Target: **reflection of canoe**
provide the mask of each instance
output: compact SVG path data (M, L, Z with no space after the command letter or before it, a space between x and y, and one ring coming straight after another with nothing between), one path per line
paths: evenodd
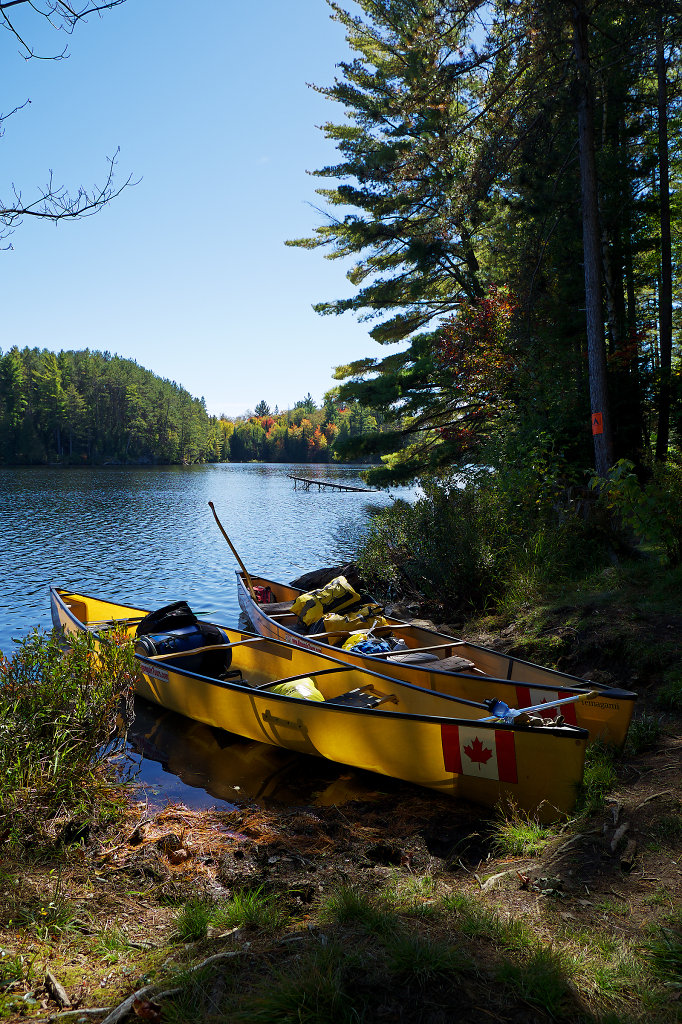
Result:
M136 697L135 720L128 733L128 741L133 750L146 760L156 762L186 785L203 790L215 799L241 805L250 799L265 807L271 804L326 806L376 796L378 775L351 771L328 761L328 770L321 772L322 762L267 744L245 739L166 710Z
M454 698L364 670L314 652L221 626L223 643L211 646L212 657L222 651L225 655L222 679L186 669L204 648L200 647L158 655L137 655L141 674L136 688L139 695L193 719L254 740L384 774L491 807L512 799L518 807L548 821L573 809L582 775L587 732L574 726L529 725L519 718L506 725L497 720L477 721L485 712ZM68 632L101 630L113 622L124 624L131 638L145 610L71 592L51 589L53 623ZM282 681L302 677L312 680L324 700L312 700L271 692Z
M344 660L350 665L381 673L434 691L472 700L481 700L481 694L503 700L512 708L526 707L579 693L594 692L591 698L560 708L566 722L587 729L591 740L600 739L617 747L624 745L636 698L634 693L556 671L386 615L388 626L373 629L374 636L391 634L403 640L410 650L405 654L359 655L339 647L349 636L349 631L305 633L299 618L290 611L291 603L303 593L300 589L248 574L253 588L269 588L274 603L258 603L253 599L243 572L237 572L240 608L259 634ZM426 656L432 658L417 664L406 659ZM556 709L544 711L545 717L555 717Z

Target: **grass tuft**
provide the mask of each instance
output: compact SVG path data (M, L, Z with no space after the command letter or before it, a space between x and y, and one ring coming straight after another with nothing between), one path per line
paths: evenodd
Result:
M130 948L130 944L128 938L122 930L115 925L107 925L95 938L92 945L93 952L100 955L104 960L110 963L117 963Z
M616 754L612 748L600 742L596 742L588 747L586 751L584 773L580 803L582 811L589 814L599 811L603 806L606 796L615 785L617 778L615 764Z
M347 1024L357 1024L365 1018L362 1005L353 985L353 972L349 969L353 961L344 950L331 945L325 948L316 949L292 963L289 970L277 972L261 992L245 999L241 1008L229 1018L236 1024Z
M643 714L632 722L628 731L626 749L627 753L635 755L655 747L659 740L662 732L660 719L648 714Z
M436 881L430 874L418 875L405 875L396 869L389 877L387 884L380 894L380 898L392 911L404 913L414 917L427 917L435 912L435 899L437 891Z
M507 985L526 1002L542 1008L552 1019L561 1018L563 1009L570 996L567 973L569 969L566 959L554 950L535 943L530 956L526 961L506 960L498 968L496 974L498 980Z
M557 833L551 828L541 825L535 817L520 810L513 804L500 812L500 816L493 826L492 833L492 843L494 851L502 856L535 856L541 853Z
M355 888L344 886L328 896L322 905L321 912L324 919L346 926L359 926L368 933L382 935L386 935L397 930L399 923L398 917L394 914L381 909L368 897Z
M208 927L211 922L215 909L214 904L205 898L199 897L192 897L181 907L175 920L177 940L184 942L195 942L206 938Z
M682 928L678 919L678 927L668 929L660 928L658 937L647 945L646 952L656 970L665 980L673 983L678 990L682 990Z
M682 714L682 674L676 673L668 678L659 691L656 698L660 707L664 710L674 714Z
M505 920L494 910L480 903L474 897L454 892L443 898L441 902L445 910L455 911L457 928L467 937L491 942L495 945L507 950L525 951L531 948L535 940L531 931L522 921L514 917Z
M262 887L251 890L246 889L235 891L230 900L217 906L212 916L212 924L219 929L226 929L232 927L250 927L275 930L283 924L287 915L280 899L275 896L265 894Z
M425 938L409 933L402 933L391 940L388 945L388 965L397 980L402 983L423 988L435 982L445 980L461 973L474 971L473 964L469 956L460 949L439 940Z

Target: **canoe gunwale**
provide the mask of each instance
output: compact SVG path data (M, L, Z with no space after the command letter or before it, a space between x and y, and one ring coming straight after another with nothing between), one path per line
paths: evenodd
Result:
M298 705L308 708L314 703L316 711L337 711L374 717L378 715L395 719L433 723L437 722L446 725L479 726L494 730L504 729L515 733L520 732L549 735L559 738L572 740L586 738L588 734L586 730L578 726L538 726L519 724L510 725L499 721L492 722L439 715L429 715L376 709L335 704L333 700L312 702L304 698L273 693L230 681L216 679L173 666L170 670L180 676L199 680L203 683L242 693L249 696L276 701L285 706ZM285 682L299 678L314 678L318 674L338 670L328 669L291 677L283 677L272 682ZM154 665L154 660L135 655L136 659L142 664ZM397 680L380 677L385 682L393 683ZM458 703L457 698L451 698L454 703ZM444 697L449 695L438 695Z
M339 712L379 719L399 720L470 727L475 725L487 732L503 730L515 733L528 733L536 735L549 735L558 740L576 741L586 739L588 735L587 730L573 725L545 726L503 723L499 721L482 721L451 716L422 714L335 704L333 700L312 702L304 698L275 693L242 684L237 681L221 680L185 669L175 665L159 665L158 660L135 653L135 660L153 676L158 669L217 688L235 692L259 701L274 701L284 707L300 706L309 709L313 703L316 710L326 714ZM70 611L61 594L66 594L98 600L90 595L80 594L60 588L50 587L51 600L56 603L78 631L89 631L86 624ZM322 652L311 652L336 664L332 668L308 671L304 676L314 678L317 674L335 671L354 671L353 666L329 656ZM367 674L388 687L397 685L411 689L420 689L409 683L368 670ZM301 650L295 645L254 634L251 640L258 639ZM112 639L93 632L99 643L114 643ZM292 677L278 677L271 685L302 677L298 674ZM439 694L439 698L451 701L455 705L462 702L446 694ZM240 628L234 632L243 632Z

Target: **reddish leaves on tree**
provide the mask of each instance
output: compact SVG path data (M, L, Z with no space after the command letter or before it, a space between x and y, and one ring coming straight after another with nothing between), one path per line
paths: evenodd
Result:
M436 427L443 440L456 443L462 451L471 448L485 431L486 424L500 409L508 399L511 381L516 365L511 343L511 331L512 321L518 307L508 289L491 286L485 298L461 303L457 316L448 318L440 327L436 342L436 357L441 368L449 378L453 397L451 407L452 421L439 423Z
M454 369L458 374L464 372L477 377L483 377L496 370L510 370L513 366L507 343L512 321L517 309L517 304L507 289L490 286L487 297L468 303L462 303L458 315L447 320L441 327L438 348L438 353L441 363Z
M464 747L464 751L472 762L485 765L492 756L494 752L489 748L484 746L477 736L470 744Z
M631 332L627 342L614 352L607 353L607 365L609 370L631 371L636 368L642 344L647 334L643 331L641 332Z

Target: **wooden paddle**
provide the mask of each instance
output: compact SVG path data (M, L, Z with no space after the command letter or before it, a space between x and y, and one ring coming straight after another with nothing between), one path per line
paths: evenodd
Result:
M245 577L248 589L253 600L257 601L253 588L249 574L231 541L223 527L219 519L212 501L209 501L208 504L212 511L213 515L220 530L228 544Z

